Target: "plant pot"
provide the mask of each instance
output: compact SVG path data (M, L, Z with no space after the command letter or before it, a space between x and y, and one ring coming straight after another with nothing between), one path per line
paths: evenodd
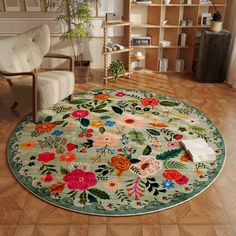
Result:
M211 21L210 30L214 32L220 32L222 29L223 25L223 21Z
M89 75L90 69L90 61L81 61L75 60L74 63L75 82L80 83L84 83L88 82Z

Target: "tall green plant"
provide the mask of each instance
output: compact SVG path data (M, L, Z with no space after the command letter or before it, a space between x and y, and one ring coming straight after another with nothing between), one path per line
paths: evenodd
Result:
M92 26L92 12L91 7L99 0L61 0L60 5L61 14L56 17L56 20L60 22L65 26L67 27L67 29L63 34L61 37L64 40L70 40L72 45L73 52L75 59L76 60L80 60L80 62L83 58L83 41L82 43L83 38L87 36L89 28Z

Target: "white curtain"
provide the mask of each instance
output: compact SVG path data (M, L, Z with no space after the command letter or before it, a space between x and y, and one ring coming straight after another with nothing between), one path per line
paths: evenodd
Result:
M226 25L227 29L231 32L232 36L231 40L230 53L230 58L228 76L228 83L234 87L235 89L236 87L236 18L235 14L236 10L236 1L234 0L229 0L228 3L228 11L226 15Z
M228 83L233 86L232 87L236 88L236 44L235 35L234 38L232 38L233 43L232 48L232 52L230 62L228 76Z

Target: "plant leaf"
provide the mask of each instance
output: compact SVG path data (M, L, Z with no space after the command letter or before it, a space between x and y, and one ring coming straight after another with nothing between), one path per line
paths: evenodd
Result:
M92 188L87 190L89 191L89 192L94 195L102 199L110 199L110 196L104 191L99 190L99 189Z
M70 115L71 114L65 114L62 119L67 119Z
M45 122L50 122L52 120L52 116L48 116L45 118Z
M183 163L176 161L168 160L163 163L165 164L163 164L166 169L186 169L186 165Z
M84 118L82 118L80 122L82 126L83 124L84 127L88 127L90 123L90 121L88 119Z
M102 135L105 131L105 128L104 127L100 127L99 130L99 131Z
M73 100L69 103L72 104L82 104L86 103L90 101L90 99L77 99Z
M51 124L60 125L65 121L55 121Z
M60 169L61 174L65 175L66 174L67 174L71 172L67 169L61 166Z
M177 106L181 103L169 101L162 101L161 100L160 105L164 106L175 107L173 106Z
M109 110L101 109L99 110L94 110L91 112L99 113L103 113L108 111Z
M143 152L143 155L147 156L148 155L152 152L152 148L148 145L147 145Z
M131 141L135 142L140 145L143 145L145 140L146 140L142 132L140 132L133 130L135 131L131 131L129 132L129 136L131 140Z
M161 135L160 134L160 132L154 129L146 129L146 131L152 135L157 136Z
M112 106L113 111L116 113L120 114L120 116L123 112L123 110L118 107L114 106Z
M182 150L183 149L172 149L174 150L169 150L160 154L156 156L156 159L161 160L167 160L173 158L174 158L180 154Z
M197 126L189 126L192 130L196 131L201 132L205 131L205 129Z
M130 162L133 164L135 164L141 161L138 159L132 158L134 159L130 159Z

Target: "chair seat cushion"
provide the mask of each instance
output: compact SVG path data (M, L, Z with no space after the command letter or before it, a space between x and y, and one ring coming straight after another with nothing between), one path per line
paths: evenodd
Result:
M39 109L49 108L73 93L74 89L75 83L74 73L69 71L47 71L38 73L38 105ZM27 105L32 105L32 77L19 78L12 80L14 86L12 86L12 93L14 98L17 102L26 104Z

